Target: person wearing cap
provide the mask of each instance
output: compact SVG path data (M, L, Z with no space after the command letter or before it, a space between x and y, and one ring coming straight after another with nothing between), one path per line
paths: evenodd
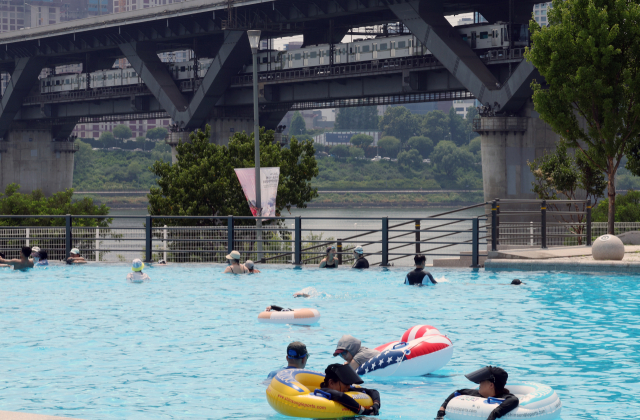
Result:
M38 247L33 247L32 250L31 256L34 263L34 266L48 266L48 255L46 251L42 250Z
M254 262L250 260L247 260L244 265L247 269L249 274L256 273L261 273L259 272L261 271L254 267Z
M309 355L305 344L298 341L296 341L289 344L287 348L287 356L286 354L287 365L286 367L275 370L269 373L267 380L270 382L271 379L277 375L280 371L288 369L304 369L308 360Z
M335 246L331 246L326 248L326 255L320 263L318 268L337 268L339 263L336 257L336 248Z
M23 270L28 268L32 268L34 266L34 262L28 258L32 254L32 249L29 247L22 247L19 259L10 259L0 258L0 263L5 264L9 266L13 266L14 270Z
M132 273L128 273L127 278L127 282L132 283L141 283L150 281L149 276L141 271L144 269L144 263L139 259L134 259L132 262Z
M361 269L369 268L369 264L368 260L364 257L364 252L362 246L357 246L354 250L354 255L356 259L353 265L352 264L352 268Z
M325 379L320 385L321 391L330 394L332 400L341 404L356 414L361 415L378 415L381 404L380 401L380 395L377 390L358 387L353 387L354 383L358 385L364 382L355 371L348 366L337 364L331 364L325 370ZM362 407L354 398L344 393L348 391L366 393L373 401L372 407Z
M226 256L227 262L228 262L228 266L223 273L241 274L245 274L249 273L248 269L243 265L240 264L240 260L241 256L240 252L233 250L230 254Z
M484 398L494 397L504 400L488 416L487 420L494 420L505 415L517 407L519 403L518 398L505 388L509 374L503 368L487 366L464 376L469 380L480 385L478 389L460 389L450 395L441 406L437 414L436 420L442 420L446 414L446 408L449 402L455 397L461 395L465 395Z
M345 360L345 365L348 365L355 371L358 367L372 358L380 354L379 351L363 347L360 340L350 335L343 335L338 342L336 349L333 354L334 358L339 355Z
M424 277L429 277L427 278L431 281L426 284L437 284L437 281L433 277L428 271L424 271L426 264L426 257L421 254L417 254L414 258L415 265L415 269L407 274L405 278L405 284L414 285L423 285L423 281Z
M73 248L70 252L70 257L66 259L67 264L86 264L87 262L80 254L80 252L78 248Z

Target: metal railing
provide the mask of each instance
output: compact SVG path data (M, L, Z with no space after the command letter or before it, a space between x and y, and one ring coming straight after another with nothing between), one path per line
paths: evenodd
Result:
M550 246L561 246L582 245L591 246L593 238L591 212L591 200L523 200L495 199L491 204L491 251L497 251L500 246L524 246L539 247L544 249ZM519 221L503 221L511 218L519 218ZM504 208L513 206L520 208L507 210Z
M330 246L336 246L338 263L345 264L353 260L353 247L362 245L371 265L388 266L396 263L413 265L413 256L419 252L429 257L459 257L465 252L471 254L473 267L479 267L480 258L487 255L480 252L481 246L487 244L486 216L458 217L454 213L486 205L481 204L429 217L405 218L344 218L314 217L262 218L267 224L257 228L255 217L123 216L22 216L18 215L0 216L0 220L19 219L21 224L27 224L29 219L54 219L63 226L43 227L12 226L0 227L0 250L10 257L17 257L22 246L38 246L47 251L51 261L67 258L72 248L78 248L86 259L92 261L127 261L134 258L155 261L162 259L172 262L225 262L225 255L234 250L240 251L244 258L265 263L316 264L325 256L325 249ZM142 219L143 227L135 228L95 227L74 226L74 220L107 219ZM258 251L258 242L263 244L262 251Z

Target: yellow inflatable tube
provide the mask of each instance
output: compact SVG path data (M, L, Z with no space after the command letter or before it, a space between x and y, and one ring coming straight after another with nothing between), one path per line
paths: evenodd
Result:
M351 417L355 415L351 410L334 401L327 399L321 395L314 395L314 391L320 387L325 375L321 373L303 369L285 369L277 374L272 380L266 391L267 399L272 408L279 413L293 417L316 418L328 418ZM367 394L359 392L346 392L361 405L368 408L372 406L373 402Z

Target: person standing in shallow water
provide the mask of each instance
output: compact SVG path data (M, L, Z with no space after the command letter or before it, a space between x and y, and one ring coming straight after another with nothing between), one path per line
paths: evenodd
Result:
M326 255L324 259L320 262L319 267L320 268L337 268L339 263L338 264L338 259L336 257L336 248L335 246L331 246L326 249Z
M224 271L223 273L242 274L248 274L249 270L245 266L240 264L240 260L241 256L240 252L233 250L230 254L226 256L227 261L229 265Z
M5 264L11 266L16 270L23 270L28 268L32 268L34 265L33 261L29 260L29 256L30 256L33 250L29 247L22 247L20 257L19 259L8 259L0 258L0 263Z
M369 264L368 260L364 257L364 252L362 246L357 246L354 250L354 255L356 259L353 264L351 268L362 269L369 268Z
M414 258L415 265L415 269L407 274L405 278L405 284L414 285L423 285L423 278L428 277L429 282L426 284L437 284L437 281L433 277L428 271L424 271L426 264L426 257L421 254L417 254Z

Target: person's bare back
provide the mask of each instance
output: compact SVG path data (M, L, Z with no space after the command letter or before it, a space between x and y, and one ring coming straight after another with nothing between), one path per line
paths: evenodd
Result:
M0 258L0 263L5 264L11 266L16 270L22 270L35 267L33 261L28 260L32 250L30 247L23 247L21 250L20 259L8 259Z

